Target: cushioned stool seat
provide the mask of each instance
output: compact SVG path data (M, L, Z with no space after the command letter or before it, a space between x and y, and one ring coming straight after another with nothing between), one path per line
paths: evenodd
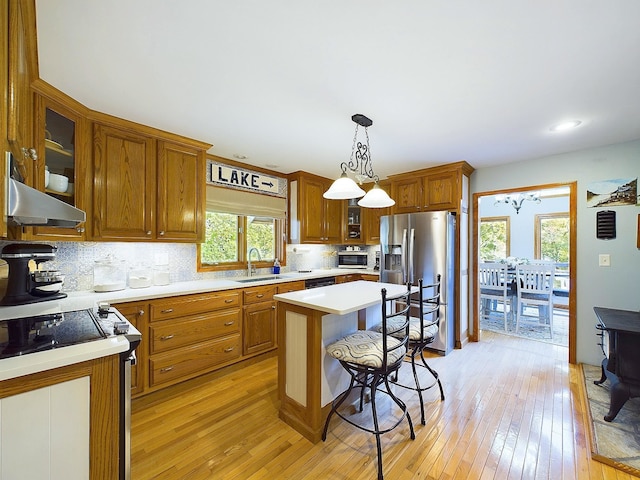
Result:
M383 363L383 341L381 333L372 331L359 331L356 333L352 334L333 343L326 348L327 353L338 360L360 364L376 368L381 368ZM388 362L394 363L403 358L406 353L406 348L403 347L389 352ZM392 337L388 339L388 347L394 347L402 343L397 339Z
M411 317L409 325L409 341L418 341L424 338L433 338L437 335L438 331L438 325L435 323L428 324L423 327L422 326L419 318ZM376 328L381 330L381 325ZM390 323L393 329L393 324ZM421 328L423 329L421 334Z

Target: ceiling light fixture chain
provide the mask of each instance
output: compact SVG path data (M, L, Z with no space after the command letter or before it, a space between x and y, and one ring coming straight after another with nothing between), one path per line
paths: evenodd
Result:
M359 185L362 185L366 179L372 179L377 182L380 178L374 173L372 163L368 131L368 127L364 126L366 139L366 144L357 141L359 127L360 125L356 123L351 155L349 162L347 164L343 162L341 166L343 173L346 173L347 169L353 173Z
M358 205L370 208L384 208L396 204L379 185L379 178L373 171L369 141L368 128L373 124L372 120L361 114L353 114L352 119L356 124L352 146L351 155L348 162L342 162L340 166L342 171L341 177L335 181L323 195L324 198L335 200L351 199L363 197L358 201ZM366 145L358 141L359 126L365 128ZM373 180L373 185L368 193L358 186L363 184L368 179ZM358 183L349 178L347 172L353 173Z

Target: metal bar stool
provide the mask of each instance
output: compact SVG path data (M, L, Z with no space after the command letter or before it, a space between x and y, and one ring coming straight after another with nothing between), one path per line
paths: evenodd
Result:
M397 376L391 382L403 388L417 391L419 397L421 413L421 424L426 425L423 396L422 392L431 388L437 384L439 388L441 401L445 399L442 385L438 373L429 366L424 356L424 351L427 346L432 343L438 334L440 318L440 297L441 275L437 274L435 283L425 285L422 278L418 282L418 299L413 298L412 307L418 309L418 317L410 317L409 334L409 346L411 363L414 380L413 385L407 385L399 382ZM417 367L426 368L433 378L433 382L423 386L420 381ZM380 324L376 329L380 331L384 330ZM421 363L417 361L418 356Z
M410 430L410 439L415 439L413 425L406 405L392 391L389 378L398 371L408 350L411 286L407 283L407 292L393 297L387 297L386 289L381 289L382 303L382 331L387 331L386 335L376 331L362 330L349 335L327 346L326 350L328 354L338 360L351 377L349 387L335 399L326 420L321 440L326 440L329 423L334 414L361 430L374 434L376 439L378 466L378 479L383 480L381 434L394 430L406 417ZM340 410L341 405L349 398L353 398L350 394L360 388L359 412L363 411L363 399L366 388L370 391L373 428L359 423ZM386 394L400 409L402 415L381 429L376 406L376 394Z

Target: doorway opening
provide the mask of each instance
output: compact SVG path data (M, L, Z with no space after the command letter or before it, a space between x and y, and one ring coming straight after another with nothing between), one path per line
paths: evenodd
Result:
M575 363L575 323L576 223L577 187L574 183L538 185L478 193L473 194L473 240L472 245L473 273L473 316L471 341L480 341L483 329L528 338L568 347L569 361ZM552 285L547 285L551 295L552 309L546 306L525 301L525 289L521 288L518 297L518 285L523 285L523 275L528 265L539 265L531 268L539 269L543 266L553 273ZM502 265L499 275L503 278L504 296L493 297L485 285L487 270L492 265L496 267Z

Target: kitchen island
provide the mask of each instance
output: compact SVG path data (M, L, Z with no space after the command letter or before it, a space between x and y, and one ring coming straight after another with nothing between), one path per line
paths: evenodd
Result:
M349 377L337 360L326 354L325 346L358 329L368 329L381 321L381 289L386 287L388 297L406 292L406 286L402 285L365 281L357 281L346 284L339 284L313 289L275 295L278 313L278 387L280 403L280 418L315 444L320 441L325 419L334 398L348 387Z

